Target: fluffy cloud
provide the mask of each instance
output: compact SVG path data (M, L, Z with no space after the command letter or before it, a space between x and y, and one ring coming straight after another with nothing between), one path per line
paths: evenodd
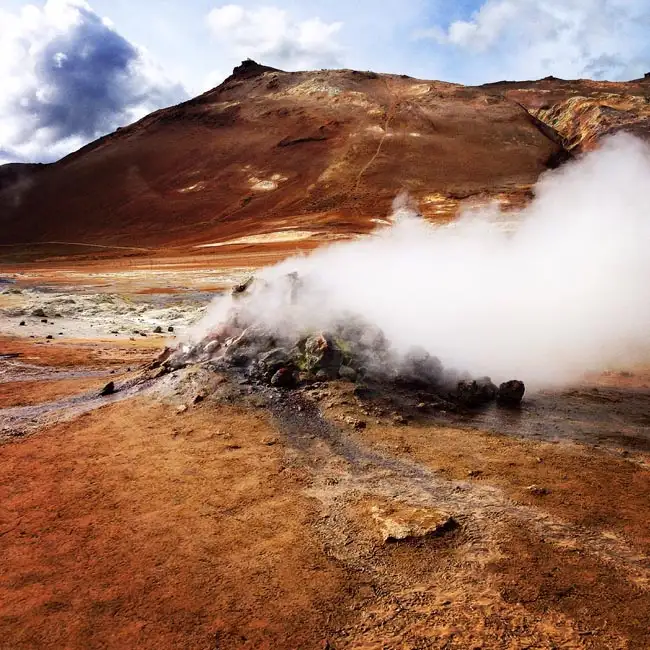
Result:
M438 26L418 32L419 37L431 37L440 44L457 48L456 56L464 53L468 58L464 63L468 74L472 65L478 65L483 74L494 78L533 78L551 74L564 77L588 76L598 78L623 79L642 76L649 64L647 35L650 24L650 4L645 0L519 0L485 0L479 9L467 20L457 20L443 28Z
M337 22L327 23L317 17L301 21L295 19L285 10L274 7L265 7L250 9L232 4L213 9L208 16L208 24L214 36L222 46L227 55L239 59L250 57L266 64L289 69L303 69L340 66L343 49L336 39L343 23Z
M107 20L103 20L82 0L47 0L42 9L29 4L16 14L0 10L0 80L3 90L0 100L0 163L11 161L43 161L56 159L97 137L134 120L157 108L174 103L185 97L184 88L166 79L143 51L120 35Z

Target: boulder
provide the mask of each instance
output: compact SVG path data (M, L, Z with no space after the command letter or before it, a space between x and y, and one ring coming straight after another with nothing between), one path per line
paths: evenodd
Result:
M475 407L487 404L496 398L498 389L488 376L474 380L462 380L458 382L456 392L456 397L459 403L468 407Z
M286 349L280 347L276 347L260 355L257 360L257 367L264 380L271 381L278 371L283 368L288 368L294 371L294 366L289 353Z
M497 398L497 403L502 406L515 407L520 405L525 392L525 387L524 383L518 380L511 380L500 384L498 389Z
M423 348L417 346L410 349L402 360L396 380L399 383L411 386L435 386L440 384L443 374L443 368L442 364L438 358L431 355Z
M284 388L294 388L297 382L295 372L290 368L286 367L282 367L272 376L270 382L272 386Z
M339 371L343 361L343 357L342 352L330 335L321 332L321 334L309 336L304 342L304 348L302 362L303 369L311 373L324 375L330 379L338 377Z
M340 378L346 380L353 382L357 379L357 371L353 368L349 366L345 365L341 365L338 373Z

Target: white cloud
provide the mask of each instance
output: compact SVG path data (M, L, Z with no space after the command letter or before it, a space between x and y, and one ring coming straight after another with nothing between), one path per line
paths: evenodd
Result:
M479 9L467 20L456 20L444 28L436 26L418 32L417 36L431 38L443 45L452 46L469 56L494 78L531 78L552 74L565 77L589 76L599 78L625 79L641 75L649 66L647 31L650 26L650 4L645 0L530 0L485 0Z
M42 8L29 5L14 13L0 9L0 85L3 89L0 99L0 162L53 160L122 125L129 123L155 109L173 103L185 97L184 88L166 79L144 50L132 44L112 28L110 21L100 18L84 0L47 0Z
M343 49L337 40L337 36L342 26L341 22L328 23L317 17L304 20L297 20L286 10L275 7L263 7L250 9L232 4L213 9L208 15L208 24L214 36L223 48L226 55L234 59L253 58L264 64L292 69L307 68L335 67L341 64Z

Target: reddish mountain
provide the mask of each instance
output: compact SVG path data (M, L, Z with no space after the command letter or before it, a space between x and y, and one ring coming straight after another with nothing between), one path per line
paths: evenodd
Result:
M350 70L288 73L247 61L219 86L190 101L154 113L91 144L51 165L6 165L0 168L0 244L55 241L156 246L195 244L290 228L345 233L367 231L390 210L391 199L403 187L417 198L426 217L448 219L462 198L501 198L512 206L525 202L539 173L594 145L605 134L624 129L643 135L650 133L650 78L624 83L546 79L530 82L502 82L476 87Z

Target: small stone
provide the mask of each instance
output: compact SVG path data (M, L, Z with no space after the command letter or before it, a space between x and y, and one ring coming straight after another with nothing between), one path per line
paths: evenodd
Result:
M402 415L398 414L397 414L393 416L393 423L396 425L407 425L408 421L406 417Z
M421 402L417 404L416 408L421 411L425 411L428 407L428 406L425 402Z
M546 488L534 484L527 487L527 491L536 496L543 496L549 494L550 491Z
M153 332L159 334L163 332L162 327L157 325L153 331Z
M47 316L42 308L38 308L33 311L31 315L35 317L44 318Z
M278 443L278 438L276 437L266 437L262 439L262 444L263 444L267 446L272 446Z
M47 340L51 340L53 339L53 335L47 335L46 338Z
M144 332L140 332L140 336L143 337L147 337L147 334Z
M25 321L21 321L19 324L19 326L26 326L26 322Z
M101 396L105 396L113 394L115 391L115 385L113 381L110 381L103 387L99 394Z
M469 476L467 477L474 478L480 476L482 473L482 471L480 470L469 470L467 475Z
M184 405L180 405L176 410L176 414L181 414L187 411L187 405L183 404Z
M45 319L41 319L41 323L43 323L47 324L48 322L47 318L43 318Z
M367 424L364 420L357 419L351 416L346 416L344 419L345 423L351 426L356 430L362 430L366 428Z
M174 328L173 326L169 326L167 329L168 332L174 332Z

